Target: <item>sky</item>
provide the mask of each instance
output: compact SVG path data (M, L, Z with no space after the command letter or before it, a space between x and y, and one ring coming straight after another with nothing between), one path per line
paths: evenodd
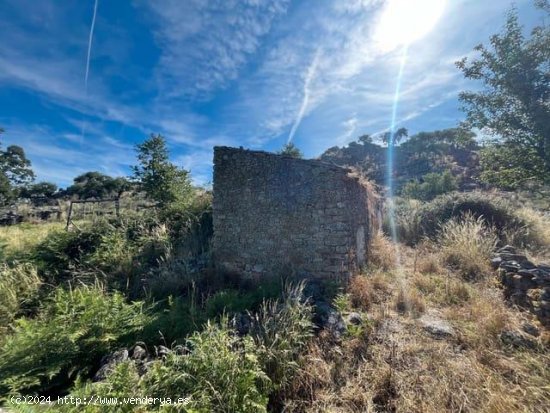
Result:
M465 116L459 109L458 92L478 87L464 80L454 62L471 54L475 45L488 42L490 35L500 31L512 2L505 0L142 0L123 1L93 0L0 0L0 126L7 130L0 138L2 145L18 144L25 149L39 180L47 180L65 187L79 174L93 170L115 176L128 175L135 160L135 145L152 133L161 133L167 140L173 162L191 171L194 183L207 186L212 180L212 146L223 145L275 151L291 140L311 159L330 147L345 145L363 134L381 133L390 127L398 73L406 49L396 116L397 126L407 127L410 133L455 127ZM526 30L541 21L530 0L514 0Z

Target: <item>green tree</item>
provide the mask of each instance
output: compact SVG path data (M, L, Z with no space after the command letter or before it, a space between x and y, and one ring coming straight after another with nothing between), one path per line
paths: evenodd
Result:
M188 200L192 192L192 187L188 171L178 167L169 161L169 153L166 144L165 138L160 135L151 134L149 138L142 143L136 146L138 165L133 167L134 177L148 197L158 203L160 207L165 207L172 203L185 201Z
M21 189L20 197L29 199L44 198L51 198L58 189L56 184L49 182L44 181L33 184L27 186Z
M115 178L96 171L91 171L78 176L72 181L75 183L66 189L66 193L71 196L75 195L82 199L99 199L111 197L120 197L124 191L128 191L131 187L130 182L125 178L120 177Z
M10 145L4 150L0 149L0 204L4 205L16 199L19 193L20 187L33 181L35 177L34 173L31 168L31 162L27 159L24 151L22 147L15 145ZM5 131L0 127L0 134Z
M282 155L294 158L303 158L303 155L299 148L294 144L294 143L290 142L286 144L285 144L282 149L278 152L281 156Z
M509 12L503 32L492 36L488 46L479 45L474 49L479 55L471 60L465 58L456 63L466 78L481 82L483 89L479 91L466 91L459 94L467 117L467 126L480 128L493 138L487 142L487 148L481 152L481 163L485 167L481 178L490 183L514 189L526 180L534 180L545 185L550 182L550 27L544 23L534 28L529 37L525 36L515 8ZM546 15L550 15L550 3L546 0L540 0L535 3Z

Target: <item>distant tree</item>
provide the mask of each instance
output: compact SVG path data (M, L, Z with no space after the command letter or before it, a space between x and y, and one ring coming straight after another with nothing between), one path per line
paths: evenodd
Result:
M358 143L359 142L363 144L369 144L373 143L373 141L372 137L368 134L363 134L365 135L361 135L358 139Z
M192 187L188 171L178 167L169 161L169 153L166 144L165 138L160 135L151 134L149 138L142 143L136 146L138 164L132 168L134 173L134 178L149 198L157 202L162 208L172 203L186 201L190 196L192 192Z
M81 199L99 199L111 197L120 197L122 193L130 189L131 185L127 179L121 177L115 178L96 171L91 171L80 175L73 179L74 184L67 188L65 192L70 196L76 195Z
M385 144L389 146L391 139L392 145L393 146L395 146L399 144L402 140L408 136L408 131L406 128L402 127L403 128L400 128L392 134L391 131L385 132L382 136L382 140Z
M503 33L491 36L489 46L479 45L474 49L480 55L473 59L464 58L456 64L466 78L482 82L483 89L479 91L466 91L459 94L467 117L467 126L480 128L492 138L481 153L481 162L484 167L482 178L489 183L510 188L514 188L528 180L534 180L544 184L550 184L550 27L544 22L532 30L530 37L525 37L515 8L509 12ZM546 0L538 0L536 5L550 17L550 3Z
M17 198L20 187L33 181L35 177L34 173L31 168L31 162L26 157L24 150L20 146L14 145L10 145L4 150L0 149L0 204L4 205L12 201ZM5 131L0 127L0 134Z
M292 142L288 142L290 143L285 144L282 149L278 152L281 156L282 155L295 158L303 158L303 155L299 148Z
M21 190L20 195L21 198L31 199L42 198L52 198L55 193L58 189L56 184L49 182L43 181L23 187Z

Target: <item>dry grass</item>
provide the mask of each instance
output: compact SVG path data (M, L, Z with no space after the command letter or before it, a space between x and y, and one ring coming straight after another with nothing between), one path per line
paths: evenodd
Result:
M377 271L378 272L357 275L351 278L349 289L349 295L352 306L365 311L372 307L373 304L380 304L392 293L387 274Z
M397 253L394 244L380 231L373 235L370 241L368 251L368 258L369 264L373 267L388 271L396 267L397 259Z
M408 285L404 285L399 288L397 296L395 298L394 307L397 312L401 314L406 314L410 315L414 317L418 317L426 311L426 306L423 298L421 294L415 288Z
M286 399L285 412L421 412L428 413L453 412L547 412L550 402L550 352L546 349L512 349L504 345L499 338L502 330L518 330L523 323L532 317L507 306L497 285L489 280L473 283L462 278L457 270L445 270L440 266L437 251L429 246L421 253L401 247L404 269L388 271L377 270L353 278L348 290L352 305L357 312L366 311L369 322L365 334L345 337L342 341L336 341L329 334L322 334L312 342L302 361L303 368L296 378ZM417 315L436 307L437 312L453 326L455 335L442 339L437 339L424 330Z
M458 218L453 218L443 225L439 238L439 242L441 246L441 255L444 262L451 267L456 269L459 274L466 279L482 279L491 274L491 268L489 264L490 257L496 246L498 239L493 230L488 228L481 217L476 219L470 214L466 214Z
M12 226L6 226L0 227L0 246L3 250L4 257L10 257L27 251L44 240L51 231L60 230L64 229L64 223L56 222L46 222L48 223L35 224L25 223Z

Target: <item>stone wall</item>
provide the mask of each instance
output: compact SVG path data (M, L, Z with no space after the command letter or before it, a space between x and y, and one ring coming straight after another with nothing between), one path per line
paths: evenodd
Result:
M312 277L345 277L365 263L368 241L374 229L378 224L378 198L365 182L350 170L315 160L303 160L269 153L224 147L214 147L213 222L214 227L213 254L217 266L227 271L256 276L293 272Z

